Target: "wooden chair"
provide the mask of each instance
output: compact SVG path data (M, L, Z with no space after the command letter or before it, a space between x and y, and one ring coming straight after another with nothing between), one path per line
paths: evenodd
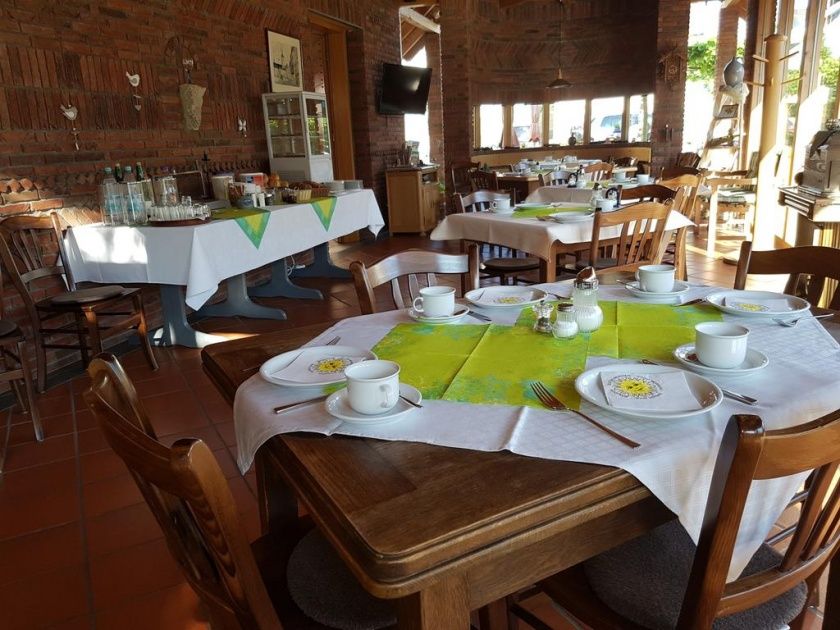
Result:
M695 152L684 152L679 154L675 162L675 166L682 167L689 167L696 168L699 166L701 159L700 155Z
M500 190L497 173L493 171L474 170L469 173L469 177L471 185L472 192L483 190L487 190L496 191Z
M622 201L656 201L662 203L674 199L677 195L678 191L670 187L658 184L646 184L622 189Z
M701 172L699 168L686 166L675 166L671 167L663 167L660 172L659 178L667 180L682 175L699 175Z
M696 236L699 232L699 221L698 195L704 180L704 174L692 175L687 174L664 180L660 180L659 184L677 190L679 195L674 199L672 207L688 218L695 225L691 228ZM678 229L673 240L666 249L665 256L666 261L672 258L679 274L682 269L682 275L676 276L681 280L687 280L687 263L686 252L688 227Z
M502 285L508 284L508 278L512 278L515 284L518 280L520 274L539 269L539 258L528 256L520 256L518 250L510 249L488 243L479 243L479 255L486 245L491 256L480 262L480 270L490 277L498 277ZM477 191L469 195L464 196L455 194L453 200L457 212L472 212L488 210L491 203L501 195L509 198L509 193L493 191ZM505 249L509 255L505 256Z
M840 537L840 489L831 485L840 464L840 410L813 421L779 431L764 431L760 418L752 415L734 415L728 423L717 459L699 543L696 548L677 520L661 526L651 532L540 583L547 595L590 627L635 630L646 628L676 627L682 630L707 630L715 620L728 618L727 628L780 628L789 623L793 629L802 629L808 602L812 601L820 577L837 550ZM753 482L796 475L814 469L809 489L784 555L765 544L759 549L737 581L725 583L747 496Z
M652 202L641 202L610 212L595 211L594 216L593 228L588 260L582 260L577 263L578 267L592 266L599 270L609 269L613 271L635 270L641 265L659 263L661 256L661 243L671 204ZM620 227L620 235L610 240L615 242L605 245L601 245L601 230L611 227ZM601 257L601 250L612 251L609 257Z
M546 173L542 174L543 180L543 185L553 186L560 185L565 185L567 182L567 177L564 171L560 170L553 170Z
M408 307L418 295L421 285L418 276L425 275L426 286L433 286L437 284L435 274L460 274L462 294L478 287L479 266L478 247L471 243L466 254L449 254L433 251L417 249L410 249L386 257L368 266L359 261L351 262L350 267L362 314L369 314L379 312L374 292L375 288L389 282L395 309L406 309L407 304L403 297L400 278L407 276L409 298Z
M7 319L0 319L0 356L2 354L3 368L0 372L0 383L8 383L16 398L22 412L28 414L32 423L36 440L40 442L44 440L44 433L35 398L32 380L32 373L26 352L24 335L15 323ZM2 478L5 456L6 438L0 438L0 478ZM11 414L9 414L8 423L12 421ZM7 424L6 434L10 429Z
M600 181L610 179L613 171L613 165L606 162L596 162L583 167L583 172L590 175L592 181Z
M155 370L158 366L148 338L141 289L127 289L117 285L103 286L77 290L64 254L62 229L58 215L54 213L50 216L17 216L9 218L0 223L0 257L13 284L23 300L32 328L36 349L38 391L44 391L46 384L46 348L80 349L83 365L87 366L91 350L94 355L102 352L102 339L135 328L149 365ZM43 292L43 278L55 278L61 283L64 292L48 297L39 297ZM74 335L78 338L78 344L60 343L47 343L48 337ZM74 322L45 328L45 322L59 318L66 321L72 315Z
M642 174L652 174L652 165L650 161L644 160L639 160L636 165L637 167L637 174L641 173Z
M752 242L744 241L741 246L734 285L734 289L744 289L748 275L753 274L765 275L774 274L790 275L783 292L805 298L813 305L819 304L824 293L830 310L840 310L840 291L837 291L837 284L840 280L840 250L831 247L815 246L806 246L766 251L754 251ZM833 280L833 287L826 287L827 280Z
M472 184L470 178L470 173L478 169L480 164L476 162L453 163L450 169L451 189L451 193L465 193L472 191Z
M755 209L756 195L754 191L758 178L739 176L709 177L704 181L710 190L708 201L707 255L714 256L715 252L717 226L719 211L722 207L729 215L738 214L743 215L743 231L745 235L750 234L752 230L753 217Z
M637 162L637 158L630 156L626 157L622 157L612 160L608 160L612 163L617 167L630 167L635 166Z
M323 628L328 627L384 628L395 624L393 604L371 597L361 587L326 540L304 520L293 518L286 526L249 544L238 519L237 510L226 480L208 446L198 438L182 439L167 448L157 439L134 388L117 360L108 353L93 359L88 369L93 385L83 394L111 448L125 463L163 531L169 549L209 614L211 628L233 629Z
M514 169L513 165L509 164L505 164L501 165L488 166L489 170L498 173L513 173Z

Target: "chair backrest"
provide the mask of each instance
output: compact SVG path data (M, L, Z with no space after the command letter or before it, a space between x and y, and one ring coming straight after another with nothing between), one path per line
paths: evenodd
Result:
M694 168L698 167L701 159L700 155L695 152L684 152L679 154L675 162L675 166L682 167L690 167Z
M699 175L701 172L699 168L687 166L673 166L671 167L664 167L660 173L660 180L665 180L680 176L681 175Z
M474 170L469 173L469 178L471 183L472 191L485 190L499 190L498 175L496 172L492 171Z
M837 550L840 537L840 487L832 484L840 462L840 410L815 420L786 430L764 431L760 418L750 415L732 416L725 430L713 476L702 529L677 627L698 630L711 628L714 618L754 607L778 596L805 580L818 577ZM791 540L779 566L726 584L727 576L747 497L753 482L790 476L814 470Z
M93 360L88 369L93 384L84 396L110 446L126 465L163 531L170 551L210 614L211 626L222 628L281 628L248 542L239 522L236 507L225 478L208 446L199 439L179 439L170 449L156 440L136 418L145 416L134 391L116 359L106 352Z
M616 261L615 270L633 270L644 264L657 263L661 255L660 246L667 218L670 211L670 204L651 202L643 202L627 206L612 212L595 211L589 261L591 265L596 265L599 255L602 229L617 226L621 227L617 245L611 246Z
M470 192L472 185L469 173L479 168L480 164L476 162L462 162L460 163L453 163L450 168L451 188L451 192Z
M765 251L753 251L751 241L744 241L741 246L734 284L734 289L744 289L748 274L781 274L790 275L783 292L803 297L816 306L825 290L828 278L840 283L840 250L834 248L821 246L805 246ZM835 284L827 299L830 310L840 310L840 292Z
M622 189L622 201L630 200L641 201L654 201L662 203L666 201L674 199L677 194L677 190L658 184L650 184L631 187Z
M514 172L514 167L510 164L504 164L502 165L498 165L488 166L489 170L499 173L510 173Z
M472 193L464 195L457 193L452 196L453 200L453 204L456 212L475 212L488 210L494 201L501 199L505 199L510 200L510 192L502 191L479 190Z
M592 181L599 181L611 178L613 169L613 165L606 162L596 162L591 164L590 164L583 167L583 172L591 175Z
M567 183L567 177L564 171L558 170L554 170L543 174L545 185L561 185Z
M635 166L637 162L637 158L631 156L615 158L614 160L610 160L615 166L620 167L630 167Z
M411 302L418 296L421 285L419 275L425 275L426 286L432 286L437 283L435 273L460 274L462 294L478 287L479 277L479 260L478 247L471 243L466 254L448 254L430 250L410 249L388 256L368 266L359 261L354 261L350 266L362 313L367 314L378 312L374 289L383 284L390 282L394 308L399 309L406 308L399 279L407 276L408 289Z
M694 221L695 219L697 200L699 191L704 179L703 173L696 175L684 174L657 182L661 185L681 191L680 198L674 202L673 207L685 216Z
M30 215L10 217L0 222L0 258L10 279L26 305L30 318L35 318L34 305L35 301L30 294L30 284L45 277L59 277L63 290L74 290L75 286L70 269L66 264L60 219L56 213L49 216L34 216Z

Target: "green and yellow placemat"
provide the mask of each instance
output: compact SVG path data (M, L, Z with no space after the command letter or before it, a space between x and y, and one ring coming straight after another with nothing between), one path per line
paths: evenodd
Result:
M231 219L235 221L256 248L259 248L263 236L267 227L271 213L267 210L256 208L248 208L244 209L234 208L227 208L213 212L213 220L227 220Z
M530 308L525 308L515 326L489 325L434 326L418 324L399 324L372 349L380 358L396 361L401 365L401 380L418 388L426 398L475 403L541 406L529 388L529 382L542 380L566 403L576 408L580 400L574 389L574 380L584 370L588 356L662 360L669 359L674 348L694 339L694 325L701 321L721 321L720 313L706 306L673 308L669 305L654 305L618 302L601 302L605 323L594 333L578 335L570 340L532 332L533 314Z
M578 212L591 210L588 205L557 207L548 204L544 206L519 210L515 210L512 217L516 219L534 218L544 216L565 212Z

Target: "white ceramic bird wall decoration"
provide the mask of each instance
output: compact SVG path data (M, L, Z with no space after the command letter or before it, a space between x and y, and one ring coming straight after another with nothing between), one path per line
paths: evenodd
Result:
M243 137L247 137L247 120L242 118L237 119L238 130L242 135Z
M131 74L126 71L126 77L128 78L129 84L133 87L138 87L140 84L140 77L139 73L137 74Z
M76 107L69 104L65 107L63 104L59 104L63 114L68 120L73 121L77 118L78 113L78 109Z

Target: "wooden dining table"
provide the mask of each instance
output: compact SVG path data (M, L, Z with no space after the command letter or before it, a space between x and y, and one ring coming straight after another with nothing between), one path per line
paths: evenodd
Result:
M620 468L526 457L507 452L483 452L410 442L305 434L286 434L273 437L257 452L256 463L262 527L268 532L280 530L281 524L297 516L299 500L363 586L373 596L396 601L399 629L468 629L471 611L479 610L482 630L507 627L505 597L648 531L675 517L634 477ZM262 362L279 353L300 347L332 325L331 321L213 345L202 349L203 367L224 397L232 403L238 386L254 374ZM831 569L824 628L838 628L840 570Z

